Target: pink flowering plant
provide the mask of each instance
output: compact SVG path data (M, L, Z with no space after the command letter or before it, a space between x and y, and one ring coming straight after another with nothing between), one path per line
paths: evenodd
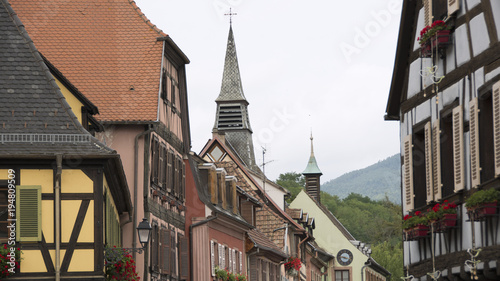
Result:
M236 274L236 280L239 281L247 281L248 279L246 275L242 274Z
M119 247L114 246L111 248L106 246L105 267L105 273L107 281L113 280L117 280L136 281L140 280L136 272L136 265L134 260L132 259L132 255L125 250Z
M2 280L11 276L16 272L17 272L20 267L19 260L20 262L21 256L20 258L21 253L20 248L9 246L7 244L3 244L0 248L0 279Z
M418 225L427 225L429 220L421 211L416 211L414 215L413 216L408 214L403 219L403 229L407 230L417 226Z
M417 38L421 46L425 45L427 42L441 30L448 30L450 29L443 20L438 20L433 22L431 26L427 26L422 29L420 33L420 37Z
M457 210L456 209L457 205L453 203L449 203L447 199L441 204L438 203L434 205L432 209L428 209L427 216L430 221L436 221L440 219L446 214L456 214Z
M216 276L217 280L228 281L247 281L248 279L246 275L242 274L240 274L228 271L227 269L222 269L217 266L215 268L215 278Z
M286 263L284 264L285 266L285 270L288 271L294 269L297 271L300 271L301 266L301 262L299 258L290 257Z

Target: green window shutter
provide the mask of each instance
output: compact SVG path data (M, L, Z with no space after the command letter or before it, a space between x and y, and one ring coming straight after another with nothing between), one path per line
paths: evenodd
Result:
M17 186L16 206L17 212L17 222L16 233L18 241L41 241L41 186Z

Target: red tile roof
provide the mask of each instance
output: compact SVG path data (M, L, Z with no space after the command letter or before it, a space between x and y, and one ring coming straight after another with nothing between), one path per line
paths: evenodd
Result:
M102 121L155 121L157 117L157 109L163 42L156 39L168 36L149 21L132 0L71 0L46 0L42 1L24 0L11 0L11 4L18 14L39 51L50 61L87 97L98 106L100 114L97 118Z

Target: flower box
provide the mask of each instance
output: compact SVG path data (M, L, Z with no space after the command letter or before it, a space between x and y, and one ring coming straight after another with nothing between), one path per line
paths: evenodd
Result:
M450 30L440 30L436 32L436 35L432 38L431 43L432 41L432 48L434 48L437 46L439 47L437 48L442 48L446 46L448 44L450 37Z
M442 218L437 222L436 232L443 232L450 228L455 227L457 223L457 214L449 213L445 214L444 214Z
M492 202L488 203L485 203L481 205L474 208L468 208L468 213L470 220L475 220L475 221L484 219L485 217L495 215L497 212L497 202Z
M431 57L432 52L431 49L431 45L427 43L427 44L421 46L421 57L427 58L425 57Z
M421 238L427 236L429 230L429 226L425 225L417 225L416 227L412 229L411 235L413 239L416 239Z
M490 202L492 203L487 203L483 204L479 209L478 207L478 213L481 215L492 215L496 214L497 204L497 202Z

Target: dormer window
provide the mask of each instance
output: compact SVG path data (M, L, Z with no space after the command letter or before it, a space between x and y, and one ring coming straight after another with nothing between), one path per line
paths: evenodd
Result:
M217 180L218 194L218 198L217 203L221 205L223 209L227 209L226 193L225 190L226 189L225 178L227 174L224 168L217 168Z
M232 176L226 176L225 187L226 185L226 193L227 209L235 214L238 214L237 198L236 187L236 177Z
M197 167L200 171L201 177L202 182L206 182L207 184L208 192L210 196L210 200L213 205L217 204L218 200L217 176L215 165L211 163L206 163Z

